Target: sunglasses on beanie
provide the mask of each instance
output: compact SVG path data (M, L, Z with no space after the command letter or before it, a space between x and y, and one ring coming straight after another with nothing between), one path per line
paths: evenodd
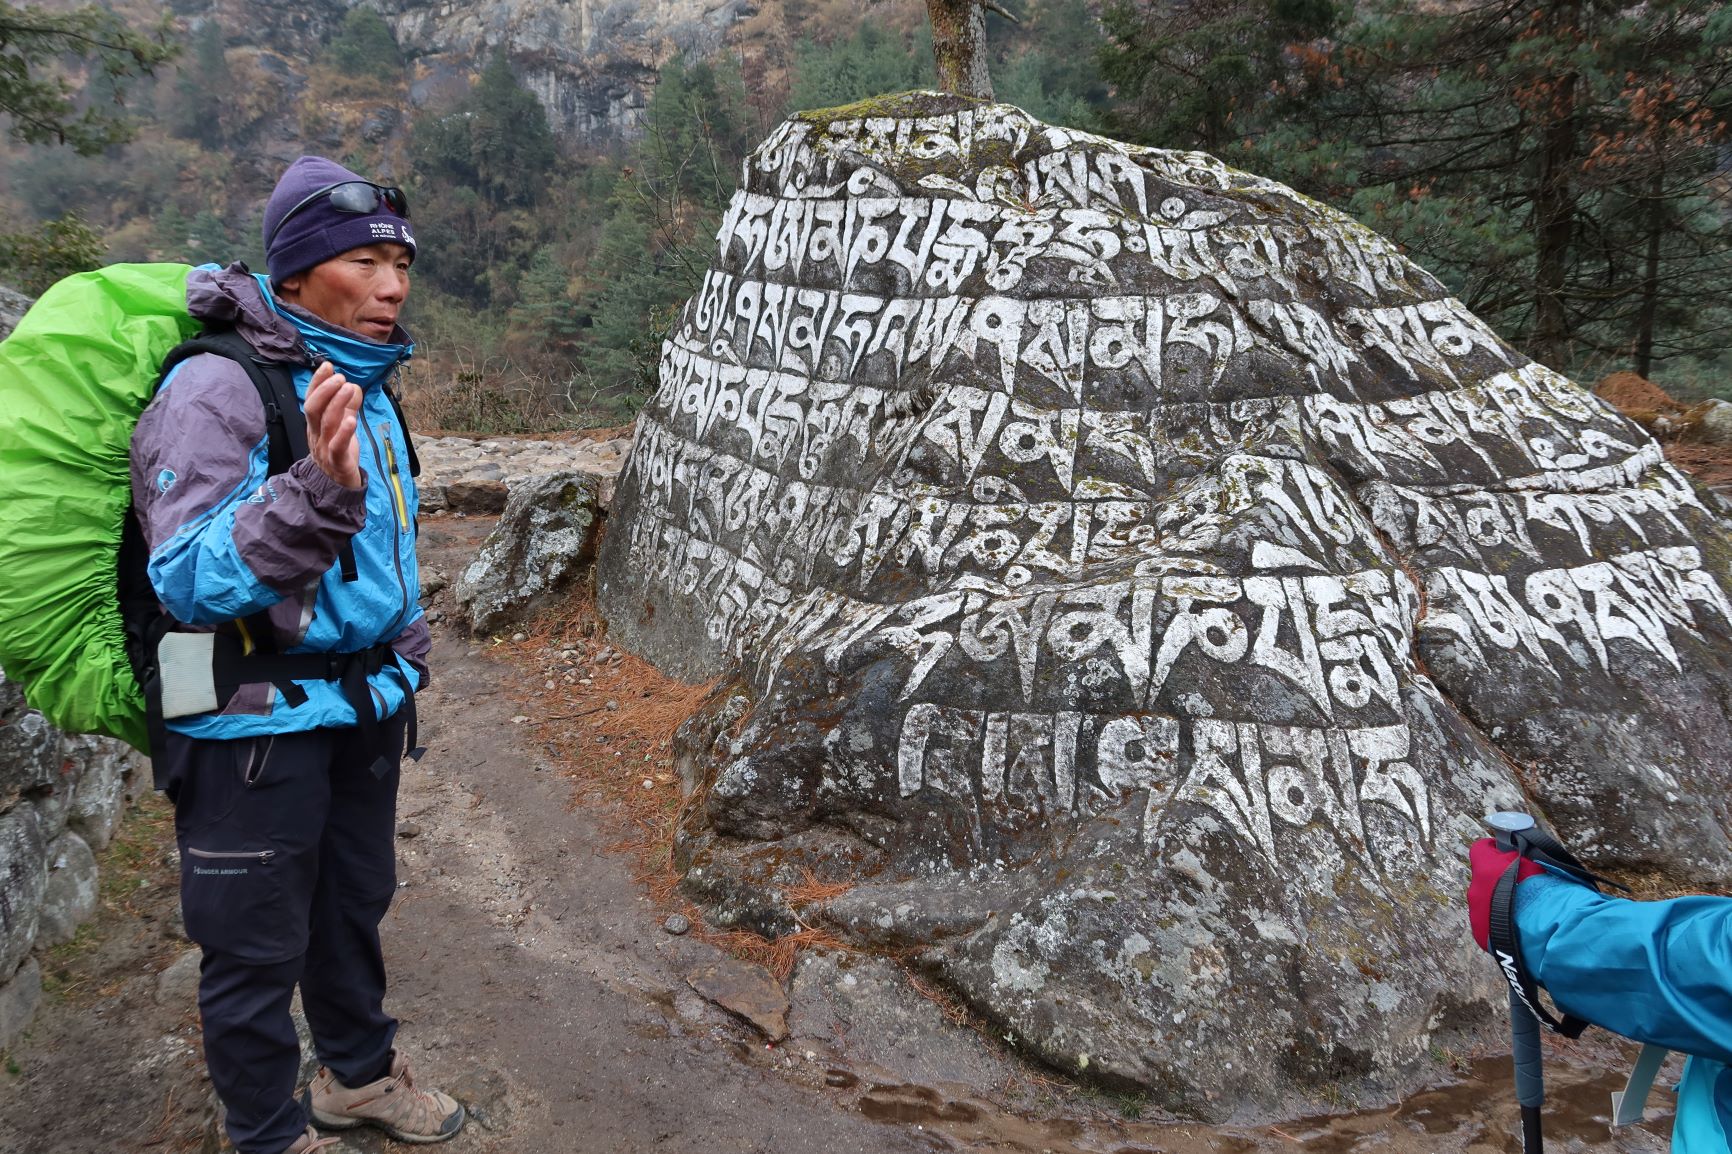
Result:
M406 220L410 216L406 195L400 187L378 185L364 181L347 181L320 188L299 201L285 213L266 239L265 246L268 250L284 226L296 215L322 198L328 198L331 207L340 212L359 215L373 214L382 204L385 210Z

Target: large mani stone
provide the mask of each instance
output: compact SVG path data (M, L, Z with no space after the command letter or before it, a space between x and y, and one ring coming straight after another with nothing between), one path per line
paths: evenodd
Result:
M927 93L789 119L753 155L721 225L715 261L662 350L659 392L641 417L599 560L599 598L614 635L672 671L734 678L711 702L753 701L738 726L695 721L683 731L705 819L677 848L687 888L727 919L775 932L816 925L861 944L904 950L1039 1059L1206 1119L1287 1116L1341 1097L1385 1101L1435 1075L1427 1050L1491 1021L1502 995L1460 912L1464 851L1488 810L1530 806L1595 862L1732 883L1726 530L1643 431L1573 383L1512 349L1387 241L1326 206L1201 154L1148 150L1037 122L1016 109ZM819 907L786 896L811 877L855 886Z
M473 632L485 634L527 616L565 590L593 556L598 518L596 480L570 471L533 476L513 486L502 516L475 559L463 572L454 592Z

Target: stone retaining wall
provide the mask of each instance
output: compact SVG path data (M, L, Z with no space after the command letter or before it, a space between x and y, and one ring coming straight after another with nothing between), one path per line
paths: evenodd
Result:
M29 1023L41 995L41 969L33 953L71 940L81 923L95 914L98 904L96 852L106 846L115 834L128 793L143 776L144 759L122 743L106 739L62 734L26 704L20 689L0 675L0 1050L4 1050Z

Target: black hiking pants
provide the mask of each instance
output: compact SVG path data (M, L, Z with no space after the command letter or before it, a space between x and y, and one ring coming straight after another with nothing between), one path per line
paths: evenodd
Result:
M170 733L162 759L166 792L175 805L183 913L188 936L203 949L199 995L206 1059L213 1086L226 1108L228 1134L240 1154L279 1154L303 1134L310 1121L296 1093L301 1054L289 1008L297 983L318 1058L345 1085L358 1086L387 1074L397 1023L382 1008L386 979L378 930L395 890L395 806L405 722L401 716L381 722L384 759L363 744L357 729L329 729L229 741L194 740Z

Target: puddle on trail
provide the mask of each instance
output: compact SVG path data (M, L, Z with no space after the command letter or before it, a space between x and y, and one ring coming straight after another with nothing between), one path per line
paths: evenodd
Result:
M1416 1093L1402 1102L1384 1109L1303 1118L1275 1125L1243 1127L1027 1116L967 1094L954 1097L930 1086L873 1082L856 1100L856 1108L872 1121L918 1129L932 1150L1005 1152L1009 1154L1332 1154L1520 1154L1518 1111L1514 1096L1511 1061L1507 1056L1476 1061L1462 1081ZM1547 1139L1572 1154L1660 1154L1667 1149L1673 1102L1663 1076L1649 1099L1646 1123L1618 1131L1610 1130L1610 1094L1622 1088L1628 1065L1604 1070L1548 1061L1544 1124Z

